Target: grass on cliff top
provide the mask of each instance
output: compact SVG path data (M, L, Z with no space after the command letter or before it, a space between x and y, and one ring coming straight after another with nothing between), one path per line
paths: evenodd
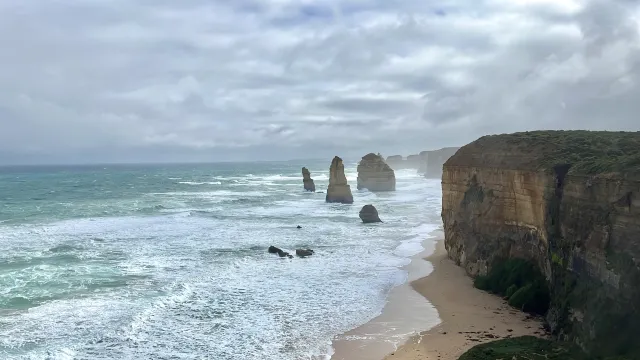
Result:
M535 131L489 136L485 137L489 142L498 137L507 143L520 149L525 153L535 156L540 169L550 170L557 164L571 164L570 173L589 175L609 173L617 173L633 175L640 175L640 132L620 132L574 130L570 131Z
M567 344L563 344L531 336L523 336L519 337L499 340L475 346L459 357L459 360L584 360L589 359L579 349Z

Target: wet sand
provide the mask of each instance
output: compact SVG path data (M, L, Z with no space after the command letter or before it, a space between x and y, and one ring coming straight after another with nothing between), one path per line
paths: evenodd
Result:
M395 322L397 328L406 328L403 322L407 321L420 330L429 329L411 337L406 343L398 348L383 345L390 345L394 341L383 337L375 339L379 343L375 346L354 342L344 342L344 337L333 343L336 350L332 360L357 360L361 359L374 360L388 359L397 360L455 360L468 349L478 344L503 338L527 335L545 336L540 319L533 318L512 308L502 299L473 287L472 279L468 277L463 269L455 265L447 256L443 240L439 240L432 255L426 258L433 266L433 271L429 275L410 282L409 289L402 290L399 286L396 296L391 296L380 318L387 322ZM372 322L344 335L366 333L366 329L376 329L375 322L382 322L376 318ZM413 294L417 294L429 300L426 306L423 301L418 308L410 304L417 302ZM437 310L438 318L430 311L434 306Z

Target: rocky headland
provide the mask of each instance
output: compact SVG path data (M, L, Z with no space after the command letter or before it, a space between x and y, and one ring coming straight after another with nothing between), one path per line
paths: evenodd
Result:
M367 189L371 191L394 191L396 187L396 180L394 170L386 163L381 155L372 153L366 154L368 155L363 156L357 167L358 174L357 183L357 189Z
M419 154L420 158L420 163L418 167L418 173L423 174L426 178L439 179L442 177L442 171L444 163L452 156L456 153L459 148L457 147L449 147L431 151L423 151Z
M303 186L305 191L315 192L315 185L313 180L311 177L309 170L305 167L302 168L303 182Z
M423 151L418 154L409 155L405 160L402 155L395 155L387 157L386 162L393 170L410 169L417 169L418 173L422 174L428 178L440 178L442 174L442 165L460 148L456 147L449 147L436 150Z
M330 177L326 195L326 202L331 203L336 203L353 204L353 197L344 172L344 166L343 161L339 156L335 156L332 161L330 168Z
M525 305L529 298L546 299L538 296L547 290L546 307L533 309L544 311L544 318L555 339L572 341L594 356L625 355L635 359L640 353L640 344L637 340L640 329L640 132L540 131L501 135L485 136L461 148L444 164L442 178L442 212L448 256L479 282L491 281L493 273L509 269L515 263L521 271L528 268L517 261L531 264L533 269L521 273L528 274L507 290L507 297L520 293ZM535 280L528 284L526 276L535 277L534 271L542 275L542 282ZM505 272L499 279L509 278ZM503 284L488 284L497 288Z

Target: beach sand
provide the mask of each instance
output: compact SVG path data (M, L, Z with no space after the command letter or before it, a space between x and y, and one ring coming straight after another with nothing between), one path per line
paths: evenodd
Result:
M478 344L502 338L530 335L544 337L545 335L540 319L533 318L512 308L501 298L474 288L472 280L463 269L455 265L447 256L443 240L439 240L432 255L426 258L433 266L433 270L429 275L410 282L410 287L429 301L437 310L441 322L433 328L433 323L424 325L422 329L430 329L412 337L403 345L396 349L367 347L366 349L348 342L335 343L336 353L331 360L354 360L358 359L379 360L455 360L467 350ZM381 316L391 317L401 309L408 308L405 300L396 296L395 298L390 297L388 305ZM415 318L420 318L420 314L415 313Z

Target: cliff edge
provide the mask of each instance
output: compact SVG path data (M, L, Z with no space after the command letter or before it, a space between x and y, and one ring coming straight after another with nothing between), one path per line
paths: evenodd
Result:
M552 331L559 339L572 340L594 355L636 354L640 349L636 334L640 334L640 132L540 131L502 135L485 136L461 148L444 164L442 179L443 202L442 215L445 231L445 243L449 256L472 276L484 275L497 260L509 258L524 258L536 264L547 279L551 296L550 308L545 317Z
M357 189L367 189L370 191L394 191L396 188L396 180L394 170L386 163L381 155L372 153L366 154L368 155L363 156L357 167L358 176L357 179Z

